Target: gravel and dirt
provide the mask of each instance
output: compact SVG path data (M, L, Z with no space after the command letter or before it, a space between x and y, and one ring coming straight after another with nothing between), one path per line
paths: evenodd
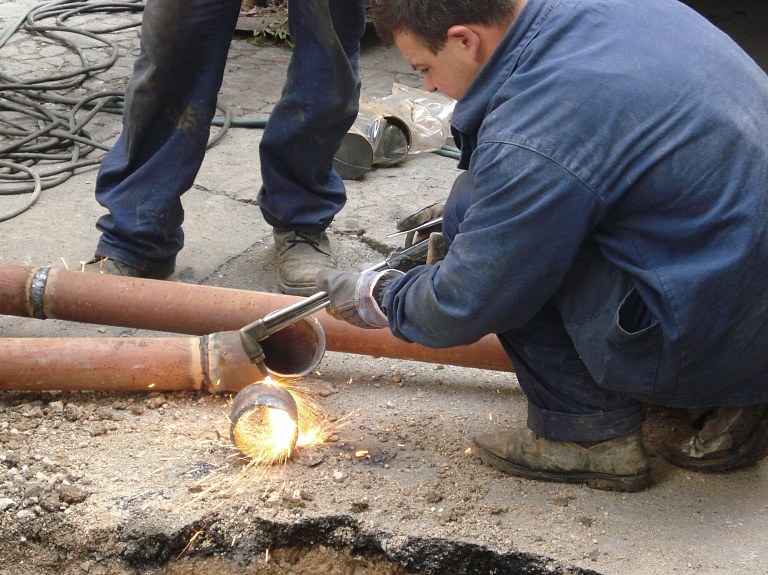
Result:
M373 351L363 356L328 353L315 372L296 383L328 417L334 432L325 444L301 449L290 463L251 469L229 442L229 398L198 393L4 392L0 395L0 575L47 574L219 573L381 575L408 573L449 574L761 574L768 572L764 535L768 527L768 463L723 475L701 475L672 467L661 455L661 440L685 423L682 412L649 406L644 432L653 467L653 487L642 493L624 494L511 478L486 467L471 453L471 438L479 433L526 424L526 402L513 374L381 358ZM263 221L254 200L259 187L258 130L232 129L208 155L193 188L185 196L187 242L172 280L276 293L274 252L270 229ZM397 166L373 170L357 181L348 182L349 202L330 230L340 268L359 269L379 260L399 244L386 238L399 214L444 198L457 171L453 160L429 154L416 156ZM93 198L94 170L85 171L46 193L30 211L0 225L0 262L39 267L65 259L73 267L91 255L98 236L93 224L102 211ZM253 46L244 35L235 37L220 102L244 118L267 112L278 98L290 52L281 46ZM697 3L714 22L740 38L758 61L768 66L768 12L760 2ZM364 98L387 95L394 81L419 87L419 78L394 50L382 47L371 33L365 38L361 64ZM0 337L134 337L160 334L120 327L25 319L0 315ZM3 68L21 74L64 65L68 57L53 50L50 42L21 34L0 50ZM122 89L139 45L137 29L119 33L121 56L113 68L87 81L89 89ZM100 116L91 132L111 144L120 131L119 118ZM5 26L34 3L28 0L0 1L0 22ZM17 197L0 197L0 212L21 203ZM107 16L94 14L84 20L90 22Z

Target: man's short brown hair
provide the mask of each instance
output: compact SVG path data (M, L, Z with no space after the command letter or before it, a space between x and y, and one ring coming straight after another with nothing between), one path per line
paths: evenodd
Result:
M447 32L453 25L470 24L492 27L505 24L509 21L519 0L371 0L374 24L378 35L386 45L392 45L396 34L406 31L420 38L428 49L436 54L444 47L447 37Z

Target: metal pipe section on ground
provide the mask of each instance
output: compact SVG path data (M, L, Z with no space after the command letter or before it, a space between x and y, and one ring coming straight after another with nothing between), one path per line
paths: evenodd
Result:
M223 332L211 336L163 338L7 338L0 340L0 390L21 390L42 391L46 390L143 391L208 391L212 393L237 392L254 382L263 380L266 374L263 364L253 364L242 351L238 332Z
M56 319L194 335L202 335L237 330L273 311L286 307L302 299L293 296L180 283L87 273L64 270L0 264L0 314L46 319ZM433 349L399 340L387 330L363 330L334 319L323 311L315 316L325 332L327 350L339 352L513 372L512 364L495 336L487 336L475 344L443 349ZM272 353L265 348L265 355Z

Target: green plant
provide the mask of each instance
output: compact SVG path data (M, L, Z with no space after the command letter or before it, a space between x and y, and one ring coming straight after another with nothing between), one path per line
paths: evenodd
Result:
M262 28L254 31L254 37L252 41L255 44L261 44L270 39L276 43L284 43L292 49L294 45L290 38L288 26L288 8L287 4L274 7L274 13L261 19Z

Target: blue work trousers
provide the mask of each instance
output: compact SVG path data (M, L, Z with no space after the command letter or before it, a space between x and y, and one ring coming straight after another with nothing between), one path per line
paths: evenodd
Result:
M122 134L102 162L96 185L96 200L110 212L96 222L101 235L96 253L144 270L172 261L184 245L182 196L192 185L202 163L231 42L241 4L240 0L148 0L143 16L141 50L126 90ZM332 170L332 160L342 138L356 117L360 86L357 70L360 40L365 29L364 0L290 0L289 5L289 27L295 46L281 99L274 108L262 139L261 154L262 187L258 200L266 221L276 228L313 232L324 230L344 204L346 196L341 178Z
M629 275L607 261L593 241L587 241L580 250L569 272L555 296L524 326L497 335L504 349L514 365L519 383L528 400L528 427L543 438L561 441L598 441L616 437L640 428L644 419L643 402L636 395L638 390L612 389L597 384L587 363L595 369L602 369L602 339L596 318L604 318L604 322L613 322L618 308L624 323L639 332L650 327L652 322L646 307L633 288ZM446 203L443 224L443 232L448 247L457 233L469 206L472 183L468 172L463 172L457 179ZM656 361L649 350L648 361Z

